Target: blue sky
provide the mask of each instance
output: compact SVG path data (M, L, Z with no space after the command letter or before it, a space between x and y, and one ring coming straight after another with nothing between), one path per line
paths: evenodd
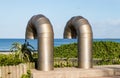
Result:
M63 36L64 26L65 28L66 23L71 17L76 16L82 16L86 18L88 20L92 27L93 33L93 37L96 38L120 38L120 0L0 0L0 33L0 38L24 38L26 26L30 18L34 15L38 14L42 14L46 16L51 22L53 26L54 32L54 37L57 38L62 38Z

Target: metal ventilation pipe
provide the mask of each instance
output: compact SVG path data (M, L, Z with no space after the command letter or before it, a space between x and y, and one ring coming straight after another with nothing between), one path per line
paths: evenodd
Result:
M54 62L53 54L54 40L54 35L52 26L48 18L47 18L43 15L39 14L41 15L36 15L31 18L28 23L26 30L26 36L25 34L26 39L32 39L37 38L38 40L38 70L47 71L53 70L54 68L54 64L53 66Z
M88 21L86 20L88 19L86 19L81 16L77 16L73 17L68 21L64 30L64 38L70 38L68 39L74 38L78 38L78 67L80 68L89 69L87 68L92 68L93 64L92 66L92 37L93 39L92 34L92 30L90 25Z

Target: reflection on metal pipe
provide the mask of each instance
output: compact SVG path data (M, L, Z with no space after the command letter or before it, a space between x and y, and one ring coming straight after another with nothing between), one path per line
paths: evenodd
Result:
M53 59L54 61L53 55L54 39L54 35L52 26L49 20L49 19L44 16L40 14L38 15L36 15L31 18L28 23L26 30L26 39L32 39L37 38L38 40L38 70L47 71L53 70L54 69L53 62L54 64Z
M86 19L81 16L77 16L73 17L68 21L64 30L64 38L70 38L68 39L74 38L78 38L78 67L80 68L89 69L87 68L92 68L93 64L92 66L92 37L93 39L92 35L92 31L91 27L89 23Z

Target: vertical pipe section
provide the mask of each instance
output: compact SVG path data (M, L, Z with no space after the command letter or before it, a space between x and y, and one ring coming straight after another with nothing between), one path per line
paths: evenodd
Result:
M93 36L92 35L92 31L91 27L89 23L86 19L81 16L74 16L76 17L72 17L67 23L65 27L64 34L64 38L78 38L78 66L79 68L83 68L86 69L91 68L93 67L92 62L92 40Z
M54 35L52 26L49 20L44 16L40 14L38 15L36 15L31 18L28 23L26 30L26 39L32 39L37 38L38 40L38 70L47 71L53 70L54 68L54 64L53 66L54 62L53 52L54 42Z

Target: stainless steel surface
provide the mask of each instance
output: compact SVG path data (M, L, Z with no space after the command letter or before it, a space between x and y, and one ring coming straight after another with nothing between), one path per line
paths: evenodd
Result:
M74 38L78 38L78 66L79 68L83 68L86 69L91 68L93 67L92 62L92 38L93 38L92 34L92 30L90 25L88 21L86 20L88 19L86 19L81 16L74 16L76 17L72 17L67 23L64 30L64 38L70 38L68 39Z
M47 19L44 15L38 14L40 15L35 15L29 20L26 30L26 39L33 39L37 38L38 40L38 70L47 71L53 70L54 68L54 64L53 66L54 62L53 52L54 42L54 34L52 26L48 18Z

